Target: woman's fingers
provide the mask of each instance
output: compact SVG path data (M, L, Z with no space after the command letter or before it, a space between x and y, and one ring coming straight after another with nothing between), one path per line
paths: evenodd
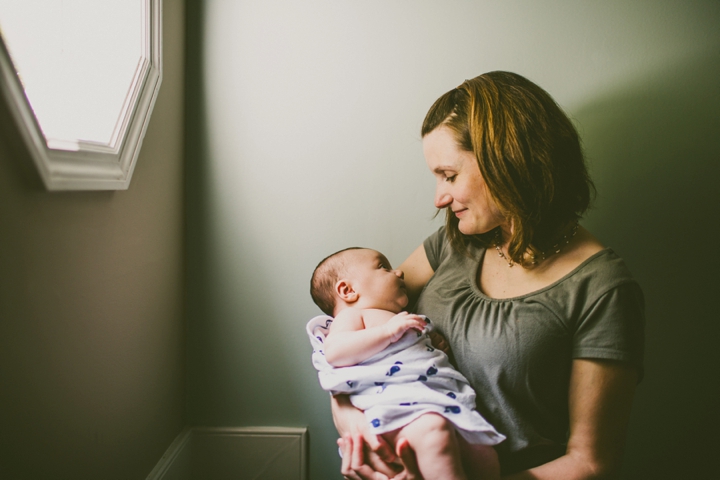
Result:
M363 451L364 441L362 435L357 433L351 437L352 446L351 463L351 468L356 471L362 468L365 464Z
M389 480L388 476L375 470L365 463L364 449L365 445L361 434L357 434L353 436L347 435L337 441L343 456L341 467L341 473L345 478L353 480Z
M405 468L402 475L395 478L398 480L423 480L418 468L415 454L409 444L408 439L403 438L398 441L396 447L397 451L397 455Z
M341 449L342 453L341 473L346 479L355 480L364 480L372 478L368 476L368 472L357 471L361 469L357 467L356 450L357 442L354 442L352 436L346 434L344 437L338 440L338 444Z
M364 438L370 450L378 456L384 463L388 464L396 461L397 457L393 449L385 440L382 436L376 435L366 435Z
M352 442L349 435L347 435L342 438L338 439L337 443L340 449L342 459L341 464L341 474L346 478L351 478L355 479L360 478L354 475L350 468Z
M362 411L353 407L346 395L333 396L333 417L341 435L338 444L342 456L341 473L347 478L354 480L361 479L384 480L394 477L401 467L390 463L396 460L393 448L389 446L382 437L371 434L368 430L368 424Z
M385 440L382 436L374 435L367 435L364 439L368 448L364 451L365 455L365 462L370 466L372 471L379 472L377 478L382 479L395 477L398 472L401 471L401 466L397 462L397 458L392 448Z
M375 464L367 462L365 454L366 445L362 434L358 433L352 436L353 446L352 450L353 456L351 463L351 468L358 474L360 478L370 480L388 480L388 476L376 470L385 470L392 474L396 473L391 470L382 461ZM372 455L368 455L370 458Z

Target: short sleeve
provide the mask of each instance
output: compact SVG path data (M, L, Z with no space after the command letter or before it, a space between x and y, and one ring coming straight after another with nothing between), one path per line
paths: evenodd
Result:
M644 300L642 291L637 283L633 281L616 286L597 298L595 302L589 306L579 320L573 339L573 358L588 358L614 360L625 362L638 367L641 377L643 372L644 332L645 323L644 314Z
M436 271L439 266L449 253L449 245L446 238L445 227L440 227L437 231L425 239L423 244L427 258L433 270Z

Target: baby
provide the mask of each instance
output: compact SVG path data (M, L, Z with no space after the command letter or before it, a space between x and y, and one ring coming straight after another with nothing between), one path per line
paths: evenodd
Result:
M348 393L353 405L363 411L369 423L371 433L381 435L393 447L405 438L415 452L419 470L426 479L466 479L463 461L482 479L499 479L499 464L492 446L505 439L475 409L475 394L465 378L451 366L446 355L433 346L428 334L432 329L432 324L422 316L404 312L408 299L402 271L393 270L385 256L376 251L362 248L349 248L329 256L316 267L311 280L311 294L315 302L328 316L317 317L309 322L307 330L314 348L313 363L319 374L321 386L333 394Z

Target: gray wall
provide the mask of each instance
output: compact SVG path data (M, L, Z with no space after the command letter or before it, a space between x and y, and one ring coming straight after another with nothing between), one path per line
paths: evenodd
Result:
M183 285L184 271L183 214L184 2L164 1L164 78L129 190L114 192L47 193L3 103L0 117L0 477L9 479L70 478L143 479L184 425L185 328L183 314Z
M190 2L188 76L188 277L189 281L188 410L191 424L213 426L288 425L310 427L312 479L338 478L339 463L327 396L318 386L304 329L305 322L319 312L308 296L308 279L315 264L326 254L349 245L362 245L382 250L397 265L438 225L432 218L433 181L423 162L418 131L425 111L439 95L469 78L491 69L518 71L546 88L577 121L600 193L596 206L583 223L624 258L645 289L647 304L647 374L640 385L629 437L625 478L706 478L717 447L718 415L718 315L709 305L717 286L718 255L714 244L718 213L720 1L703 1L388 1L272 0L263 2L210 0Z

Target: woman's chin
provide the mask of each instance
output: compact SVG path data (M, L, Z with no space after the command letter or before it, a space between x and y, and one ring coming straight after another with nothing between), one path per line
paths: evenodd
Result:
M475 235L482 232L478 232L478 228L474 225L465 224L461 221L458 225L458 230L464 235Z
M487 233L493 230L498 224L493 225L481 224L479 225L475 223L460 221L458 225L458 230L464 235L468 236L475 235L479 235Z

